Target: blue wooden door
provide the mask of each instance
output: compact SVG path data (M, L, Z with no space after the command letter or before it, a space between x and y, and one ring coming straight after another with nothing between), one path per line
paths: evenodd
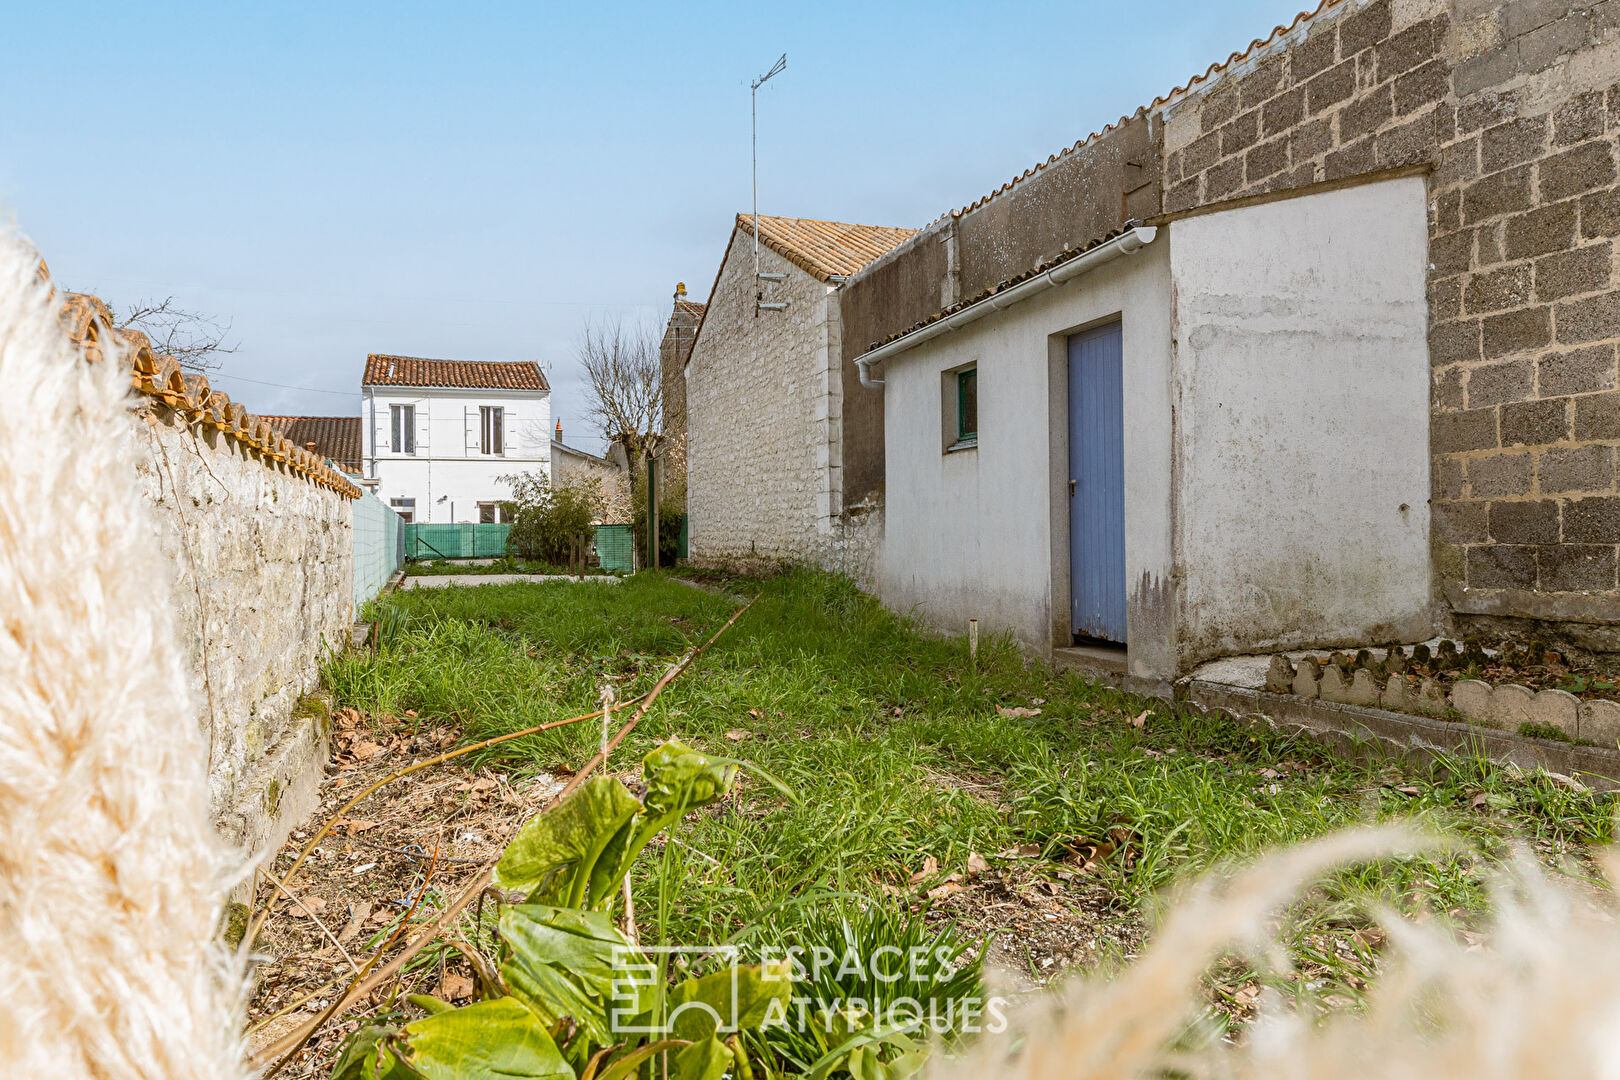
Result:
M1124 506L1122 340L1120 323L1113 323L1070 336L1067 343L1069 423L1071 607L1071 627L1077 636L1121 643L1126 642L1126 592Z

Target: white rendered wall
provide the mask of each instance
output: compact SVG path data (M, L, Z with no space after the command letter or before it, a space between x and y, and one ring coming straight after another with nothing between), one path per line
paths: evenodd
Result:
M1295 645L1350 645L1429 636L1429 373L1425 282L1427 247L1424 181L1416 176L1189 218L1170 225L1171 268L1175 284L1179 590L1178 617L1182 666L1213 656Z
M416 499L414 521L421 523L478 522L478 503L510 499L510 486L500 481L501 476L538 471L550 475L550 418L549 391L481 391L368 387L362 402L366 460L380 482L376 494L386 505L401 497ZM410 455L391 451L391 404L416 406L416 454ZM480 405L504 408L504 454L487 456L479 451Z
M1130 664L1135 673L1152 676L1172 665L1167 600L1171 566L1170 471L1170 295L1168 246L1161 241L997 313L901 353L885 363L886 520L877 591L886 605L958 634L976 617L985 631L1009 632L1041 653L1062 642L1068 628L1067 376L1066 335L1116 317L1122 321L1126 455L1126 535ZM942 402L943 373L971 364L978 368L978 444L976 448L944 452Z

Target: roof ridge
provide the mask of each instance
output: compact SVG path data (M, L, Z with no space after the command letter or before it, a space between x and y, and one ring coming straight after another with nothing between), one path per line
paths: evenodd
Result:
M1269 46L1301 25L1314 19L1328 9L1354 0L1322 0L1312 11L1300 11L1288 25L1277 25L1265 39L1255 38L1242 52L1232 52L1225 61L1213 63L1201 74L1193 75L1184 85L1176 87L1134 111L1090 134L1032 166L994 190L959 209L943 213L931 221L930 226L947 218L957 219L981 207L1050 165L1066 157L1144 113L1169 103L1175 98L1191 92L1195 86L1208 81L1231 66L1246 60L1257 51Z

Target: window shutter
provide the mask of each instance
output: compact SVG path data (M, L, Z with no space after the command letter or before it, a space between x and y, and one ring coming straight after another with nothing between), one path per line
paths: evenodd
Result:
M465 433L464 452L467 456L471 456L479 451L478 410L473 407L465 407L464 412L464 429Z

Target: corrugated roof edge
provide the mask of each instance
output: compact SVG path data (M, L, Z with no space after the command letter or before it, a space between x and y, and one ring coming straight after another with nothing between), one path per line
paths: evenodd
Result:
M1243 63L1313 20L1331 8L1353 5L1354 0L1322 0L1314 10L1299 12L1288 25L1277 25L1265 39L1253 39L1248 47L1241 52L1234 52L1223 62L1213 63L1201 74L1193 76L1184 84L1140 107L1134 113L1124 116L1031 167L991 192L959 209L942 214L936 221L961 217L978 209L1057 161L1073 153L1144 113L1172 104L1177 98L1208 89L1208 85L1235 66Z
M93 295L68 293L58 316L59 324L92 364L105 359L108 344L121 354L130 367L131 387L139 394L158 401L194 422L204 423L259 452L265 461L285 464L292 471L349 499L361 498L362 491L319 455L296 446L275 431L267 420L248 411L241 403L232 401L225 392L211 388L205 375L184 372L171 356L154 352L146 335L138 331L114 329L114 321L105 303Z
M867 346L860 355L916 332L927 326L1022 282L1047 272L1120 236L1136 226L1137 222L1126 222L1121 226L1033 268L984 290L974 296L962 299L909 326Z

